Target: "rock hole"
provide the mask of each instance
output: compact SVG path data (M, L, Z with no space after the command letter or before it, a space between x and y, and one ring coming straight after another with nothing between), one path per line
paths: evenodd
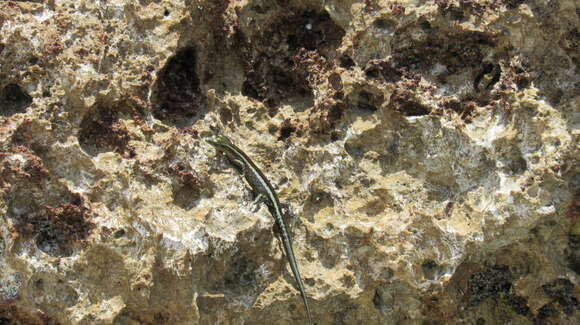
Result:
M400 81L403 74L400 70L395 68L391 63L384 60L371 60L366 64L365 69L365 74L368 78L377 79L381 79L386 82L390 83L394 83Z
M304 213L308 220L315 223L314 216L321 210L330 207L334 206L334 201L331 195L324 191L316 191L310 195L306 201L304 205Z
M355 159L360 159L363 155L365 151L364 146L359 143L358 140L352 140L348 139L344 144L344 148L347 153L348 154Z
M242 86L242 95L261 101L263 98L259 95L258 91L255 87L249 80L245 80Z
M335 91L340 92L343 88L341 75L337 73L335 73L337 72L333 73L328 77L328 81L331 86Z
M185 210L189 210L195 206L199 200L202 188L202 182L198 174L183 165L178 165L176 166L171 166L169 174L175 177L176 183L173 184L173 203Z
M32 97L27 94L23 88L16 84L9 84L0 90L0 115L7 117L11 116L18 113L25 113L27 108L32 102Z
M484 56L489 49L494 46L494 40L490 35L480 32L465 32L458 34L450 35L437 28L431 27L428 33L425 32L423 27L419 21L416 26L409 27L410 30L395 34L393 41L393 61L396 67L407 69L412 72L430 73L436 65L444 65L451 74L459 74L471 69L481 67ZM416 40L409 40L409 34L414 32L426 34L427 36Z
M428 33L432 31L433 29L429 21L425 20L421 20L419 24L421 29L426 32Z
M126 231L122 228L117 230L113 233L113 237L117 239L122 237L126 235Z
M291 75L287 72L279 68L275 68L271 70L270 78L273 86L282 91L285 92L291 91L296 85Z
M193 47L188 47L179 51L176 55L169 59L164 68L160 71L154 98L155 106L154 104L153 114L156 118L166 123L177 125L184 125L190 119L197 116L200 112L201 103L203 99L200 90L200 81L197 72L197 57L196 52Z
M226 289L232 292L240 294L248 291L244 288L251 288L257 286L256 274L255 274L257 267L256 263L246 256L242 255L237 255L232 257L228 263L224 276L224 284Z
M359 110L373 113L377 111L379 106L382 102L382 95L376 95L369 92L365 90L360 90L353 100L354 107Z
M497 64L485 63L482 68L479 74L475 78L473 84L474 89L478 90L479 89L483 89L488 90L492 88L499 80L501 75L501 67Z
M337 103L336 105L332 105L329 109L328 114L328 119L331 124L334 124L341 119L344 113L344 105Z
M443 274L444 273L442 269L435 261L430 260L425 262L421 265L421 267L424 275L426 279L431 280L438 280Z
M339 63L340 67L347 69L350 69L356 65L352 58L349 56L345 54L346 55L342 55L339 59Z
M295 51L301 48L311 51L317 50L322 55L328 58L333 56L333 52L337 47L345 33L330 17L327 12L321 12L305 11L287 19L287 24L281 26L282 30L295 31L288 34L287 40L290 51Z
M382 31L389 32L394 31L396 26L396 23L390 20L388 20L380 18L373 21L373 27Z
M373 304L377 310L378 309L381 310L384 303L381 295L378 289L376 291L375 289L375 294L373 298Z

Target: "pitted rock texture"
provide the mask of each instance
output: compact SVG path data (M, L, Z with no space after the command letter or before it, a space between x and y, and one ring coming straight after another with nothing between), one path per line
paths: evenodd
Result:
M230 163L203 140L219 132L227 135L260 166L287 207L294 248L316 324L580 324L580 179L579 175L580 77L580 7L572 0L503 0L359 1L347 0L87 1L0 1L0 324L305 324L306 314L267 207L253 204L254 194Z

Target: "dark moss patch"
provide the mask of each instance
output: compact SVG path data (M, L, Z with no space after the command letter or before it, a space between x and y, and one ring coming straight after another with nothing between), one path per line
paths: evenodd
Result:
M281 17L277 19L263 31L256 31L247 37L238 29L234 38L235 46L239 50L245 66L246 79L243 84L241 91L243 95L263 102L275 112L275 108L290 98L303 98L308 103L313 103L312 89L320 80L322 72L326 71L328 62L334 62L336 51L344 34L343 30L335 24L326 12L304 11L295 11L289 9L281 12Z
M94 225L91 220L93 215L90 212L83 204L79 195L71 202L67 203L63 203L57 206L44 206L44 211L37 214L31 214L20 217L16 223L16 230L21 234L33 237L39 249L49 255L61 257L71 255L75 244L87 238Z
M552 298L557 299L570 296L573 292L574 286L568 279L558 279L542 286L542 288L547 295Z
M465 294L467 298L468 306L476 306L486 299L491 298L499 298L509 294L512 288L511 275L508 266L495 266L486 270L474 274L469 278L467 290Z
M0 193L9 191L13 184L17 184L23 181L27 182L30 190L33 188L42 188L49 176L49 172L43 163L41 158L37 156L34 152L24 145L13 145L8 152L0 152ZM20 154L27 160L23 168L15 166L7 161L6 158L14 154Z
M41 159L32 151L27 147L23 145L17 145L12 147L11 151L23 155L27 159L27 163L24 169L25 176L33 182L38 183L47 178L49 174L48 170L44 165Z
M152 114L158 119L164 122L172 124L181 124L186 122L186 120L196 116L200 113L200 109L203 99L200 90L200 82L197 71L197 56L194 47L188 47L181 50L174 56L168 60L165 66L159 73L157 86L155 92L155 106Z
M131 137L122 119L133 119L138 123L142 122L141 111L135 106L129 103L117 103L110 106L99 104L89 110L85 115L80 125L79 138L79 142L82 149L90 155L95 156L100 153L112 151L120 154L126 158L131 158L135 156L135 151L129 144Z
M525 316L529 315L530 312L530 308L529 308L527 299L525 297L512 295L508 295L505 300L507 305L509 305L514 312L520 315Z
M535 323L538 324L546 324L546 320L547 320L558 315L558 311L554 303L552 302L546 304L539 309L536 317L535 318Z
M290 121L291 120L285 120L280 127L279 135L278 137L278 141L284 141L290 137L297 130L295 126L294 127Z
M32 97L27 94L23 88L16 84L9 84L4 87L0 89L0 115L3 116L8 117L18 113L25 113L27 107L31 105L32 101Z
M474 116L475 110L481 105L475 99L471 98L466 98L462 100L458 100L454 98L443 98L440 104L441 108L445 111L457 113L461 119L467 123L470 123Z
M546 284L542 286L543 291L551 298L560 305L565 314L570 315L575 311L580 309L580 305L577 299L574 295L574 284L570 280L561 278Z

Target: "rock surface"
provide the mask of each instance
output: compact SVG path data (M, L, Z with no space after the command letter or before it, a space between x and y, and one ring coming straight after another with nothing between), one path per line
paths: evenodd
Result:
M338 0L96 1L0 1L0 324L304 324L307 316L266 206L253 206L253 193L231 165L203 140L219 131L231 137L263 170L289 208L294 248L317 324L579 324L580 212L578 149L580 92L580 8L574 0L502 0L366 1Z

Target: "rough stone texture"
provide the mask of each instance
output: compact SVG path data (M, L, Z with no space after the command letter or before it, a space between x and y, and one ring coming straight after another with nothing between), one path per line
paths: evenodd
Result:
M99 1L51 0L47 1L0 1L0 324L304 324L307 317L266 207L254 208L252 192L233 168L202 139L219 131L231 136L262 168L290 209L295 250L317 324L579 324L580 220L579 131L580 77L580 8L575 0L296 1L278 0L203 1L167 0L115 0Z

